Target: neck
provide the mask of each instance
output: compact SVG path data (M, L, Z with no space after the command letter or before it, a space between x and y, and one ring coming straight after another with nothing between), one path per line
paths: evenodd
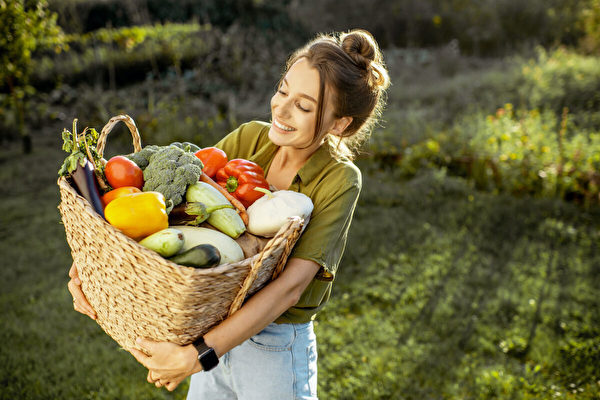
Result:
M294 147L288 146L281 146L277 152L278 164L286 169L293 169L296 171L300 169L308 160L319 148L320 146L324 145L324 142L318 143L318 142L313 144L306 148L299 149Z

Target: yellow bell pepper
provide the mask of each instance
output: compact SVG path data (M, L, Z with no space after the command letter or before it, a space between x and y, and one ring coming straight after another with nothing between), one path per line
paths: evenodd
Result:
M168 227L168 218L164 196L158 192L149 191L144 192L128 194L111 201L106 207L104 211L105 217L110 224L120 230L126 235L136 240L141 239L151 234Z

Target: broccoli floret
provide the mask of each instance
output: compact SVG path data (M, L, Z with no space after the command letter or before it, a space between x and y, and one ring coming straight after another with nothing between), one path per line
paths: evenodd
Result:
M143 170L148 166L150 157L160 149L160 146L154 145L150 145L143 148L138 152L129 154L125 156L134 162Z
M157 191L163 194L167 203L167 212L170 212L172 208L183 201L183 197L188 186L198 181L202 173L203 164L197 157L175 146L163 146L161 147L155 146L159 148L149 157L148 164L144 170L144 191Z

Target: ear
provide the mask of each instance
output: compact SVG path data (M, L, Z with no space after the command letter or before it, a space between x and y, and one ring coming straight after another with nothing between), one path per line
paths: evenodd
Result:
M347 127L352 123L353 119L352 117L342 117L335 120L332 127L329 131L329 133L335 136L343 137L344 135L343 134Z

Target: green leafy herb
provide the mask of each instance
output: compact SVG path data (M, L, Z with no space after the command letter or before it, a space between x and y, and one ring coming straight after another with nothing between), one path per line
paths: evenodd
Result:
M94 163L97 173L102 173L104 168L101 158L96 149L97 143L99 136L98 132L92 128L85 128L83 132L77 135L77 118L73 122L73 131L71 132L66 129L62 131L63 146L63 150L70 153L65 159L61 167L58 172L58 176L65 176L69 175L77 168L77 164L84 166L87 159Z

